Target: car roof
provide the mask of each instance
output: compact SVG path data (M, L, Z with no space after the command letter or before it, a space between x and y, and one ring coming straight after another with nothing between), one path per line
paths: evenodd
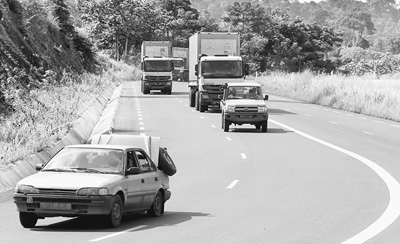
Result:
M75 145L69 145L64 147L67 148L89 148L106 149L116 149L123 150L140 148L140 147L121 145L114 145L96 144L77 144Z
M258 83L228 83L228 87L252 87L257 86L255 87L260 87L262 86Z

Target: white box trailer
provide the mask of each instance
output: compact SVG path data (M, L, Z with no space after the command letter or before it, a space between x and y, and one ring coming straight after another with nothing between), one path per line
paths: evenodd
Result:
M142 61L144 57L152 57L169 58L171 57L172 47L172 43L168 41L144 41L142 42L141 51L141 55Z
M195 74L195 65L198 64L199 59L200 55L214 56L217 55L240 56L240 37L239 33L235 33L205 32L199 32L192 35L189 39L189 79L191 82L197 80L197 76Z

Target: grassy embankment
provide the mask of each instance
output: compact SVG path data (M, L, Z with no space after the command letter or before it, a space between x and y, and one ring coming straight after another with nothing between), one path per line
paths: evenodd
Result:
M135 67L124 64L113 62L112 67L101 75L86 74L78 76L70 75L64 76L63 80L59 82L59 85L49 86L45 88L33 90L28 94L21 95L14 105L16 112L6 118L0 118L0 169L15 162L24 157L41 151L54 144L67 134L69 130L88 108L96 101L96 97L112 82L119 84L124 81L138 78L138 72Z
M399 74L392 76L383 77L379 80L374 79L373 76L366 76L360 77L356 76L326 75L314 75L309 72L305 72L300 74L291 74L273 73L266 76L258 77L257 81L263 85L263 89L266 94L272 94L295 99L315 104L318 104L338 109L391 120L396 121L400 121L400 87Z

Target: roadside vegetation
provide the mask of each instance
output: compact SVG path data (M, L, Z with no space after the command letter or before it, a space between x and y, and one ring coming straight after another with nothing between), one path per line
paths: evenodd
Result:
M331 107L338 109L361 114L368 115L400 122L400 81L399 83L400 74L394 75L387 75L378 80L372 75L356 76L314 74L309 71L299 73L288 73L276 72L260 76L256 80L263 85L263 89L266 94L272 94L294 99L320 105Z

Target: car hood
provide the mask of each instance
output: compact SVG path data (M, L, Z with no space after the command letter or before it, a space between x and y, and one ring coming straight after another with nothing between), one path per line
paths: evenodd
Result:
M230 99L225 101L227 105L232 106L265 106L265 102L264 100L246 99Z
M118 178L124 176L113 174L101 174L87 173L53 172L39 172L21 180L18 184L30 185L36 188L61 189L69 189L73 190L82 188L83 187L99 187L106 186L108 182L112 182Z

